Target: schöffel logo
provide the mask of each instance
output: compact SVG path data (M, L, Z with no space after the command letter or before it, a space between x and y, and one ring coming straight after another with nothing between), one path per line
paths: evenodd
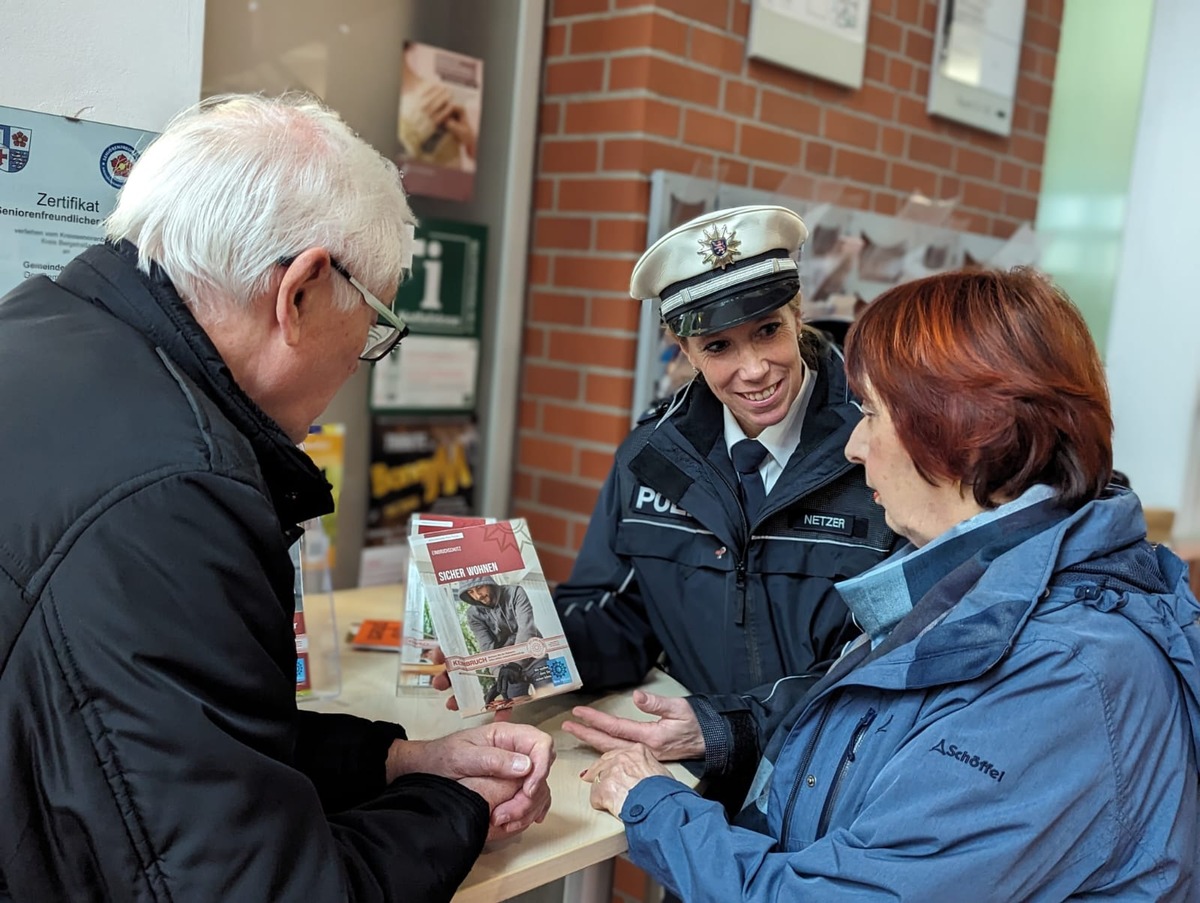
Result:
M955 759L984 774L997 782L1002 781L1006 771L997 769L994 764L954 744L948 744L942 739L934 746L929 751L937 752L945 756Z
M22 170L29 160L31 136L31 129L0 124L0 172L7 172L14 173Z

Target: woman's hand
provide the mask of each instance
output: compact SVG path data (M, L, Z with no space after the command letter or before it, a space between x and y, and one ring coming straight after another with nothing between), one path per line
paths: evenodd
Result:
M659 717L656 721L637 721L607 714L587 706L576 706L571 712L578 721L565 721L563 727L565 731L585 743L602 752L619 749L634 743L643 744L658 761L665 762L703 758L705 750L703 735L691 705L683 698L658 696L641 690L634 690L633 701L638 710Z
M581 775L581 779L592 783L590 801L593 808L604 810L615 816L619 817L629 791L644 778L659 775L670 777L670 773L642 744L632 744L606 753Z

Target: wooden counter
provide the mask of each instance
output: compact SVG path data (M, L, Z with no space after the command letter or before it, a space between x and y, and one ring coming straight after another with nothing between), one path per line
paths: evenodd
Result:
M590 807L589 788L577 775L599 755L560 729L572 706L586 702L613 714L649 720L633 706L629 693L604 696L579 692L536 701L515 708L513 720L533 724L553 735L558 756L551 772L552 807L546 820L514 838L489 843L455 898L458 903L495 903L610 859L627 849L623 827L618 819ZM334 712L347 712L373 719L399 722L414 739L430 739L485 722L490 716L464 718L444 708L444 695L431 691L426 696L395 696L398 659L396 653L352 650L343 638L350 623L369 618L398 619L403 609L403 587L389 586L336 592L334 596L341 647L342 692L336 698L304 702L305 708ZM643 688L658 694L680 696L686 692L679 683L657 670ZM584 881L571 903L581 903L582 895L607 898L602 881ZM681 765L671 765L672 774L692 787L697 782Z

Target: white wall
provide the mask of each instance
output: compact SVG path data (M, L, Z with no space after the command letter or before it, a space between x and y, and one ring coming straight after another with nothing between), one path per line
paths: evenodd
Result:
M1200 142L1200 105L1194 98L1200 80L1200 55L1195 50L1200 31L1200 3L1195 0L1156 0L1142 104L1106 358L1115 416L1115 467L1125 471L1146 506L1176 508L1181 502L1186 473L1198 463L1189 458L1189 442L1200 389L1200 229L1200 166L1196 163Z
M3 80L0 84L0 104L159 132L173 113L199 100L204 21L204 0L24 0L0 0L0 56L3 60Z

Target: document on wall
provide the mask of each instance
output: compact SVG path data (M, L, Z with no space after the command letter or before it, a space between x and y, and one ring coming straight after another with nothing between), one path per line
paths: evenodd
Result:
M865 43L869 13L869 0L758 0L763 7L795 21L859 43Z
M153 132L0 106L0 296L26 279L45 274L52 278L79 252L103 239L102 223L115 204L116 197L141 152L155 136Z

